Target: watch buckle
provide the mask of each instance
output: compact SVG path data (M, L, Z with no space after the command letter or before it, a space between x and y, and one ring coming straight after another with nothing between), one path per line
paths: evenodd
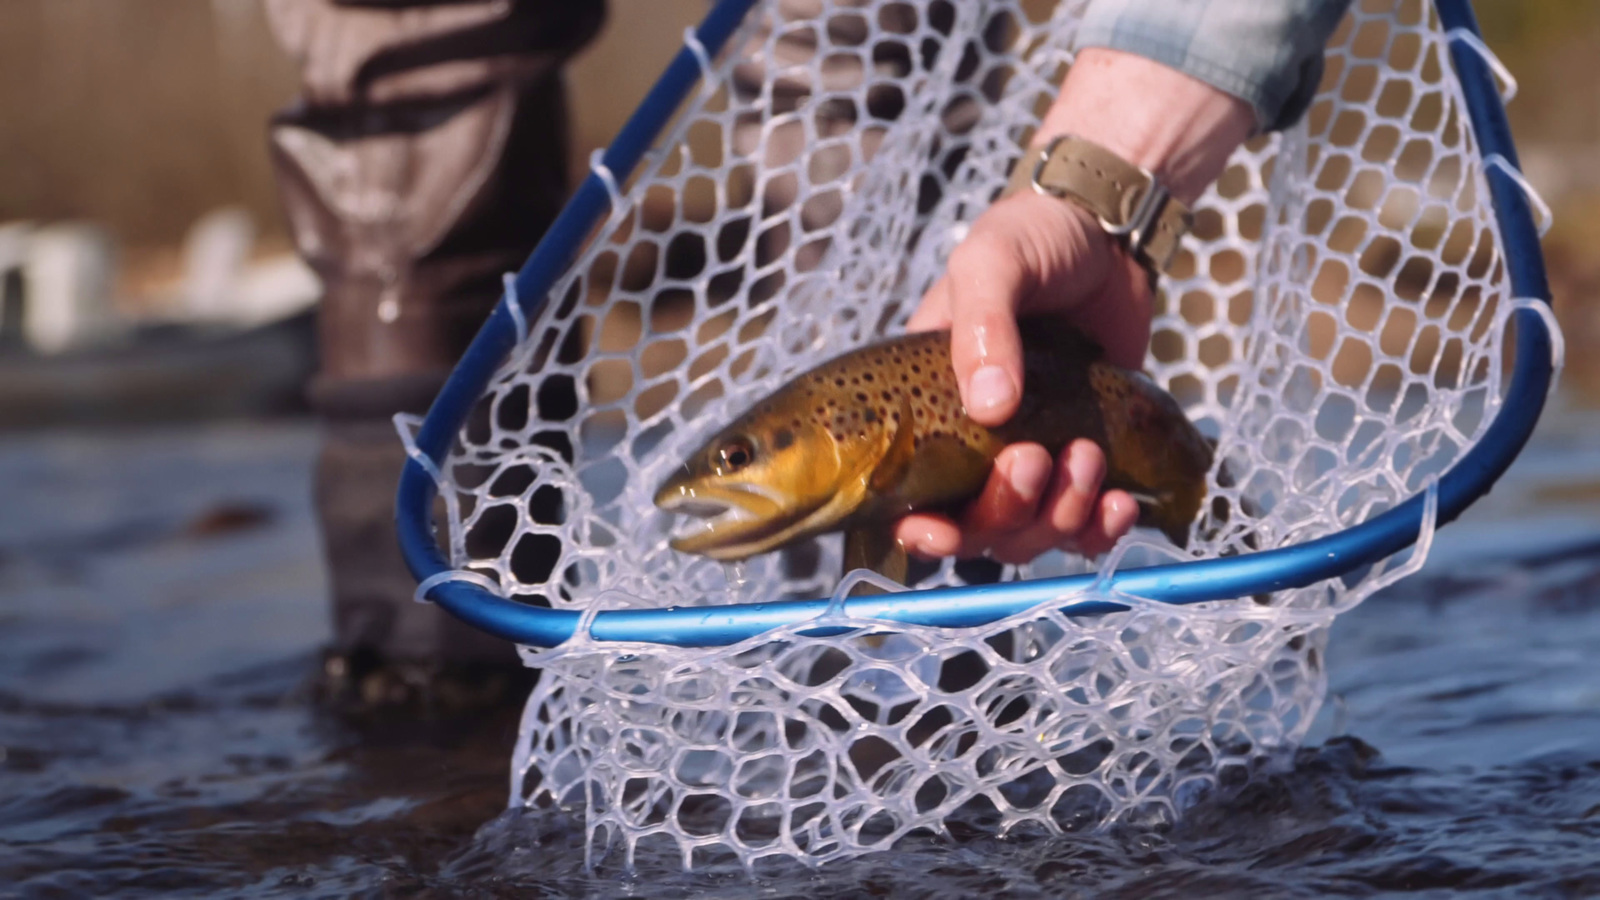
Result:
M1122 224L1114 224L1101 215L1095 215L1102 229L1109 234L1125 240L1130 251L1137 255L1144 252L1146 244L1158 221L1160 214L1171 196L1169 191L1144 167L1131 164L1146 180L1145 188L1128 221ZM1030 181L1034 192L1050 196L1061 196L1047 188L1040 182L1043 170L1059 145L1072 135L1057 135L1041 150L1032 170ZM1157 261L1158 268L1164 268L1170 260Z

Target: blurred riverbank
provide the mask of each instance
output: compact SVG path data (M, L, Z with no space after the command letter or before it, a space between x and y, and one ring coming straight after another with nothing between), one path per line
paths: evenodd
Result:
M103 317L120 331L108 337L103 321L67 322L46 338L65 346L84 336L86 353L48 366L15 354L16 326L7 313L19 283L0 277L0 427L285 412L298 406L298 389L313 367L308 329L299 330L299 345L253 329L276 316L302 315L317 298L315 279L294 259L284 231L266 158L265 122L295 95L296 72L271 38L259 0L172 0L158 17L136 0L17 0L0 6L0 56L8 76L0 83L0 219L0 275L6 274L5 234L60 232L58 244L82 258L68 266L86 283L78 288L87 321ZM1569 346L1566 386L1577 399L1600 405L1600 333L1600 111L1600 103L1575 86L1600 82L1600 6L1576 0L1536 4L1485 4L1479 11L1486 37L1519 80L1509 112L1529 179L1551 205L1557 222L1546 241L1555 306ZM574 183L585 174L589 153L609 141L679 45L678 35L705 11L702 0L612 0L603 33L568 68L574 134L569 162ZM210 341L217 333L126 349L152 325L218 323L234 331L229 345ZM198 386L187 401L184 380Z

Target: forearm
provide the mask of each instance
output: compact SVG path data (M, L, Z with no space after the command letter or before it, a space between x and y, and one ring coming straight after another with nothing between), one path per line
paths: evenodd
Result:
M1181 202L1191 205L1222 170L1230 154L1251 133L1256 119L1249 103L1174 69L1132 53L1100 48L1082 50L1032 141L1038 147L1057 135L1070 134L1094 142L1151 171Z
M1087 8L1077 39L1078 56L1035 138L1036 145L1065 132L1093 141L1152 171L1182 202L1192 203L1221 172L1233 150L1253 133L1284 128L1300 119L1322 77L1324 46L1349 4L1349 0L1093 0Z

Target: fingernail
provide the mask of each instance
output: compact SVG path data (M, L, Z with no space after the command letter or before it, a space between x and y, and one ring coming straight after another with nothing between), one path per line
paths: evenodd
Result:
M998 366L989 365L979 368L970 379L968 391L968 402L972 408L984 411L1011 404L1016 398L1016 388L1007 372Z
M1030 503L1037 501L1042 494L1048 480L1053 461L1045 454L1022 453L1013 458L1007 474L1011 488L1020 500Z
M1098 462L1091 453L1075 450L1070 452L1067 465L1072 481L1072 485L1081 490L1098 492L1099 482L1102 476L1101 468Z
M907 551L925 560L936 560L946 556L953 555L958 544L958 539L947 533L941 533L932 528L928 528L917 534L911 543L907 545Z

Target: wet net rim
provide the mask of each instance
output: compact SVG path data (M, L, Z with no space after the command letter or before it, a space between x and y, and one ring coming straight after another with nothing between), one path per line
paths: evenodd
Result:
M415 436L415 445L432 467L413 456L403 469L397 497L397 523L402 553L414 577L431 585L425 596L471 626L520 644L552 648L584 629L594 640L714 647L736 643L777 627L797 625L830 613L830 599L686 608L606 611L586 617L577 611L540 608L511 601L471 582L447 578L452 568L434 540L432 507L439 488L434 476L471 409L600 218L612 209L614 185L629 175L690 92L700 84L705 58L718 54L756 0L719 0L643 101L516 276L514 293L502 298L443 387ZM1412 545L1424 528L1425 495L1419 494L1358 526L1298 545L1233 557L1122 570L1099 581L1100 589L1177 605L1230 599L1313 584L1379 561ZM1520 167L1491 63L1465 38L1450 40L1451 55L1482 160L1500 156L1510 165L1484 167L1504 245L1512 296L1548 304L1550 295L1530 198L1518 180ZM1511 315L1516 325L1515 365L1505 402L1480 441L1437 481L1438 525L1451 521L1491 488L1520 452L1540 417L1554 374L1549 320L1535 308L1520 308ZM941 627L968 627L990 623L1048 601L1094 588L1099 576L1091 574L986 585L936 588L850 599L832 614ZM1441 26L1449 35L1479 36L1470 0L1436 0ZM1086 615L1125 610L1125 604L1092 599L1063 606L1066 613ZM841 629L821 624L810 633L829 634Z

